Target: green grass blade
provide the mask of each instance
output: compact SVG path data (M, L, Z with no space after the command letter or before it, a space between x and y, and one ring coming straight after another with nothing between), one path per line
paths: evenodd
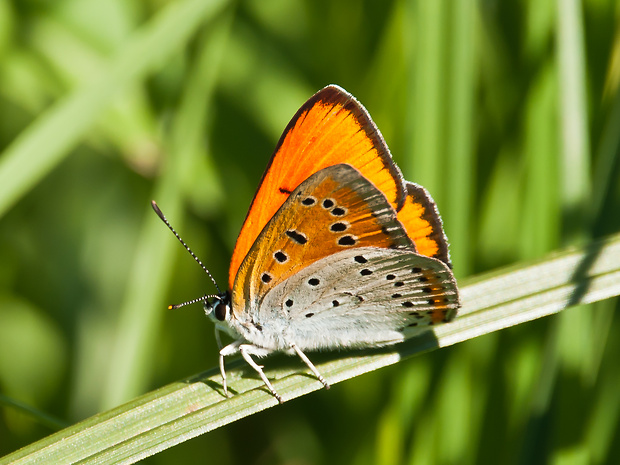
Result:
M575 0L558 0L556 4L558 25L556 30L558 51L557 55L559 75L560 126L562 169L562 194L570 215L575 215L575 221L567 221L567 226L582 224L583 220L591 219L588 214L591 200L591 169L590 164L589 141L586 95L586 63L584 49L583 17L581 12L582 4Z
M108 70L100 78L81 87L56 104L28 127L0 156L0 217L66 157L119 91L142 78L150 71L164 63L163 59L189 41L200 24L217 13L226 2L222 0L188 0L181 2L172 3L149 23L134 35L111 62Z
M580 249L573 249L553 256L536 264L488 274L462 286L463 308L458 318L451 324L438 327L432 332L386 350L350 352L343 355L321 354L314 357L318 368L331 383L336 383L373 370L393 364L416 354L461 342L511 326L555 313L574 305L598 301L620 295L620 234L594 243ZM216 368L192 378L172 384L138 398L122 406L95 416L26 447L2 459L0 463L132 463L194 437L275 405L277 401L264 389L262 383L240 359L229 364L230 387L235 395L227 400L221 395L219 374ZM267 372L279 392L287 401L321 388L321 383L301 370L296 359L270 359Z
M472 210L473 200L475 196L474 185L476 160L473 148L475 130L474 117L477 86L475 62L475 32L476 4L473 0L460 0L454 3L454 9L450 12L451 30L449 47L450 59L449 71L447 75L449 98L447 105L446 157L448 169L446 173L445 201L446 208L442 208L448 235L451 239L451 252L453 263L457 264L460 275L470 275L472 271L472 263L471 233L474 215Z
M416 70L411 75L410 96L407 103L408 121L407 126L413 128L406 144L406 156L403 166L405 177L411 179L410 173L416 173L416 181L425 186L429 191L434 193L434 198L441 206L442 180L439 160L445 162L443 156L442 121L444 121L445 89L448 85L446 77L446 64L444 60L445 42L442 25L447 21L447 5L445 1L427 2L422 1L415 4L415 9L411 9L409 18L410 28L416 31L415 46L411 48L411 67Z
M45 412L39 410L29 405L12 398L0 394L0 405L11 407L17 411L19 411L34 418L42 424L54 430L56 430L67 427L68 423Z

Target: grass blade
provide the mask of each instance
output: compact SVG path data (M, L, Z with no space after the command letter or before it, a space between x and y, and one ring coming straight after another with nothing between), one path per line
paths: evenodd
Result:
M568 221L566 225L583 224L579 219L591 220L588 215L592 187L590 174L591 170L589 149L590 145L588 129L585 79L586 73L584 46L583 21L580 2L573 0L557 0L558 26L556 30L558 49L559 88L561 139L562 175L562 192L565 204L578 221Z

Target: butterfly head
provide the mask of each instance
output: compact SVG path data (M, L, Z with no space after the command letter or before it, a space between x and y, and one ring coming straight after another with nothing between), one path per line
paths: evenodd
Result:
M211 296L204 300L204 310L206 315L215 323L230 322L231 314L230 296L228 292L226 292L215 296Z

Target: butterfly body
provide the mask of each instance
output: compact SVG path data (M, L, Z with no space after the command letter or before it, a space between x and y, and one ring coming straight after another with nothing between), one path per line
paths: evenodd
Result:
M260 366L252 359L280 351L298 355L325 387L330 387L304 353L316 350L374 347L396 344L436 324L452 321L460 305L457 286L451 270L447 242L436 206L425 188L404 180L378 130L361 104L338 86L327 86L307 101L289 123L269 163L239 236L231 261L228 291L204 300L206 314L215 322L224 392L227 388L224 358L239 352L256 371L274 396L282 400ZM226 332L236 340L222 347L218 332Z

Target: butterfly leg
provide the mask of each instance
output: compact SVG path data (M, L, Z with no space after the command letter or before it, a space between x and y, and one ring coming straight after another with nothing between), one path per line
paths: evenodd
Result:
M274 397L278 400L279 403L283 403L282 397L278 394L273 386L264 373L263 366L257 364L251 357L251 355L255 355L260 357L268 355L271 352L264 349L260 348L250 344L241 344L239 347L239 351L248 364L258 373L265 384Z
M221 342L220 333L222 331L216 324L214 328L215 330L215 337L218 348L220 351L223 347L223 346Z
M219 354L219 362L220 370L222 378L223 390L226 397L229 397L227 386L227 378L225 370L224 359L227 356L232 355L236 353L240 350L239 347L243 342L243 340L238 340L228 345L223 348L221 348L221 342L219 336L219 332L216 326L216 340L218 345L221 349Z
M302 360L310 369L317 378L324 386L327 390L330 386L307 356L300 350L296 344L290 343L291 347Z

